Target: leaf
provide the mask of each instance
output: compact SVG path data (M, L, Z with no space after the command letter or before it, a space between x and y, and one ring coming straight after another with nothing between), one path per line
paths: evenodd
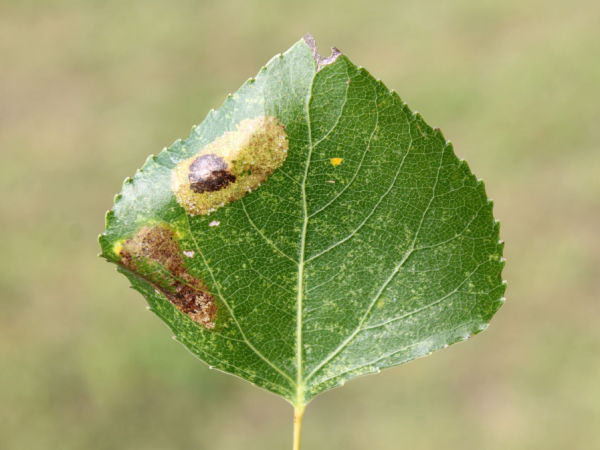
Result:
M413 360L480 332L503 302L502 243L485 190L437 129L432 129L393 92L337 51L328 60L318 56L309 36L274 58L232 95L183 141L179 140L158 155L150 157L132 179L127 179L107 216L106 230L100 237L103 257L116 264L185 347L212 367L234 374L303 407L311 398L354 377Z

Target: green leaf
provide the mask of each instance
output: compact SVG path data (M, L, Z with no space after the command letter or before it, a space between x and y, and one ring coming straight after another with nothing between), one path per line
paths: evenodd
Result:
M232 95L183 141L179 140L158 155L150 157L132 179L127 179L107 216L106 230L100 237L103 257L116 264L185 347L212 367L234 374L303 407L311 398L354 377L413 360L481 332L503 302L502 245L484 186L455 155L450 143L381 83L336 50L328 60L319 57L309 36L274 58Z

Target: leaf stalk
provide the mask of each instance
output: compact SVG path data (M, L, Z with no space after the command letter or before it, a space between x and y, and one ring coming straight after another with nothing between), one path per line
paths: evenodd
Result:
M294 419L293 442L293 450L300 450L301 436L302 423L305 409L305 406L298 407L294 406Z

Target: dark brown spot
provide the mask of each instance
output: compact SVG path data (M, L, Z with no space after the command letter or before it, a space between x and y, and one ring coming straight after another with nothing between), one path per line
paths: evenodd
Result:
M188 177L190 184L190 189L197 193L212 192L220 190L232 183L236 181L236 177L228 171L228 166L224 159L214 154L209 154L197 157L190 166Z

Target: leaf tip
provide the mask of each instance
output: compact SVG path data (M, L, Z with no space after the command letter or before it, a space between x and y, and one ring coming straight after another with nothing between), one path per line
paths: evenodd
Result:
M311 33L306 33L303 37L303 39L307 45L311 50L316 63L317 63L317 71L320 71L324 66L329 65L335 62L342 53L340 50L335 47L331 47L331 52L330 56L326 57L321 56L318 52L316 42L314 38Z

